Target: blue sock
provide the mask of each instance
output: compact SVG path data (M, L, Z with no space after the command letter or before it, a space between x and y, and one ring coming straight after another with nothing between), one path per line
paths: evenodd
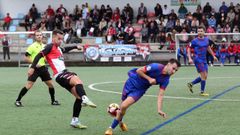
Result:
M113 128L114 130L119 123L119 121L115 119L114 119L111 126L112 130Z
M202 80L201 83L201 92L204 92L205 90L206 81L204 80Z
M202 78L198 77L193 81L192 82L193 85L198 83L201 82L201 79Z

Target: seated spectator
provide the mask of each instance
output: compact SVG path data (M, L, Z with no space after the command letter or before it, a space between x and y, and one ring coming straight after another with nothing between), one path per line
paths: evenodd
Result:
M221 66L224 66L227 53L226 44L222 44L220 48L220 60ZM223 40L223 42L224 42L224 41Z
M34 18L32 18L30 13L28 13L25 17L24 22L25 30L27 31L31 29L32 29L33 19ZM29 28L28 29L28 27L29 27Z
M148 24L144 23L142 29L141 28L142 42L144 43L148 42L149 39L148 34L148 30L147 25Z
M143 5L145 4L141 3L139 9L138 7L137 21L141 18L146 18L147 16L147 8Z
M107 22L103 17L99 24L99 30L100 36L104 36L103 35L107 29Z
M86 31L84 27L84 23L82 19L83 18L79 18L79 20L77 20L75 27L77 37L79 38L83 36L86 36Z
M226 13L227 15L228 9L229 8L225 5L225 1L223 1L222 4L219 9L219 12L223 11L225 15Z
M39 14L37 9L34 3L33 3L31 8L29 10L31 16L33 20L32 19L33 23L35 23L37 18L39 18Z
M154 9L155 13L155 16L160 19L160 18L163 14L162 8L160 4L158 3L157 3Z
M183 3L182 2L178 10L179 18L180 19L184 19L186 14L187 12L188 14L188 11L186 7L185 7Z
M73 20L76 21L79 19L79 12L81 12L81 10L78 5L75 5L75 8L73 10Z
M116 37L116 44L124 44L124 38L125 36L123 32L119 31L118 32L118 33Z
M180 20L178 19L177 18L176 23L174 27L174 28L179 34L182 30L182 27L180 23Z
M116 34L117 34L115 29L111 24L110 26L107 30L105 38L106 38L106 42L109 43L110 43L114 42L116 38Z
M134 32L130 32L127 34L125 34L124 43L125 44L136 44L136 40L134 36Z
M233 42L237 42L235 43L240 42L240 35L234 34L233 37ZM239 29L235 24L233 31L233 33L239 33Z
M113 15L112 13L112 17L111 20L115 23L119 21L120 19L120 15L119 10L115 9Z
M162 49L165 45L166 41L166 35L164 31L162 31L159 33L158 40L160 44L159 49L162 50Z
M52 5L48 5L48 8L46 10L47 15L50 16L54 16L55 14L55 13L52 7L50 6Z
M227 57L229 61L230 64L231 62L231 57L234 57L235 59L236 52L236 48L235 44L232 44L232 43L228 46L227 51ZM227 42L226 38L223 38L222 42Z
M9 13L7 13L5 19L4 17L3 29L4 31L8 31L9 29L10 24L12 20L12 18L11 18Z
M164 5L163 10L163 16L164 18L168 18L169 13L170 15L170 9L166 6L168 5Z
M58 13L62 15L63 16L64 16L68 15L68 11L67 10L63 5L64 4L59 4L61 5L57 8L56 13Z
M210 4L209 3L208 1L205 6L203 8L203 14L206 15L206 16L208 19L212 10L212 8Z
M216 28L217 21L216 20L214 16L212 15L208 20L207 18L208 24L208 26L210 26L214 28Z
M187 63L187 51L185 47L184 46L180 46L177 51L177 58L180 63L181 56L182 58L183 56L184 64L185 66Z
M149 27L148 30L148 36L150 40L150 42L154 42L155 43L157 33L159 32L157 31L158 29L154 24L154 22L151 22Z
M121 17L116 23L115 25L116 27L117 33L119 31L123 32L125 28L125 23Z

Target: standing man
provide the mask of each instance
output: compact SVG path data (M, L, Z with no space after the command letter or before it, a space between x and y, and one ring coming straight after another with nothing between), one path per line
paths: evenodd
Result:
M5 62L6 56L7 55L9 62L10 60L10 56L9 45L10 41L8 36L6 35L5 34L2 40L3 52L3 58Z
M167 64L168 65L157 64L159 63L153 63L143 67L139 68L135 68L129 71L128 74L129 77L124 86L122 93L122 101L120 106L120 110L117 113L116 117L113 121L110 127L105 131L105 135L112 135L113 133L113 128L114 130L119 123L122 131L126 131L128 130L126 124L123 123L122 120L128 108L135 103L143 96L150 86L155 85L159 85L159 92L158 96L157 105L158 114L164 118L168 117L167 116L166 113L162 111L163 98L165 90L169 83L170 76L174 74L179 68L181 66L179 62L175 59L170 59Z
M196 67L197 71L200 75L201 76L196 78L196 79L189 83L187 85L191 93L193 93L193 85L198 84L196 83L201 83L201 87L200 96L209 96L209 94L205 92L206 78L207 80L208 71L208 67L206 57L207 51L212 55L214 60L216 61L218 60L214 54L210 46L209 45L209 38L204 36L205 30L204 32L204 28L200 26L197 30L198 32L198 36L194 39L192 40L189 48L188 49L188 56L189 62L190 64L194 63L195 67ZM191 53L191 48L195 49L194 50L194 54L193 59L195 60L192 60Z
M22 103L21 102L22 97L29 91L37 79L39 76L43 82L47 85L49 89L49 93L51 98L51 104L54 105L60 105L58 101L56 100L55 99L55 92L52 79L51 80L50 74L46 65L44 58L41 58L37 64L36 66L33 74L28 76L28 80L26 84L21 90L17 99L16 100L15 105L18 107L23 107ZM37 54L43 49L45 45L42 43L43 37L43 36L42 32L38 31L36 31L34 35L35 35L35 42L27 48L25 55L25 59L28 63L32 64L33 61Z
M32 65L28 72L29 76L33 74L37 66L38 61L43 57L45 57L51 68L53 72L53 75L56 80L56 82L71 93L76 99L73 106L73 111L72 120L70 124L71 126L75 128L85 129L88 127L80 123L79 117L82 106L82 105L89 106L96 109L96 105L91 101L88 98L83 87L83 83L77 75L76 73L68 71L65 66L63 55L63 53L66 53L73 49L81 49L81 46L77 46L61 48L60 47L63 41L63 34L62 32L58 30L54 30L53 33L53 37L52 44L48 44L40 53L38 53L34 60Z

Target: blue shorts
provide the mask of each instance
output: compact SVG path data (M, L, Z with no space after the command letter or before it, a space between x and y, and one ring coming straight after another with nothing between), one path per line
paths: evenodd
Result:
M143 90L137 88L128 80L127 80L124 86L122 93L122 101L123 101L128 97L132 97L135 101L136 102L145 94L146 90L143 89Z
M206 72L204 71L208 72L208 67L207 63L203 62L197 62L195 61L194 63L196 68L198 72L198 73L202 72Z

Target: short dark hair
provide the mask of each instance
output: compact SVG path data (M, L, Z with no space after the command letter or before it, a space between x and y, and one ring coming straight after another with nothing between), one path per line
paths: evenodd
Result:
M205 28L202 26L198 26L198 29L203 29L205 32Z
M60 34L64 34L63 31L59 30L53 30L52 34L55 35Z
M168 62L168 63L172 64L176 63L178 67L182 67L181 66L180 62L176 59L175 58L171 58Z

